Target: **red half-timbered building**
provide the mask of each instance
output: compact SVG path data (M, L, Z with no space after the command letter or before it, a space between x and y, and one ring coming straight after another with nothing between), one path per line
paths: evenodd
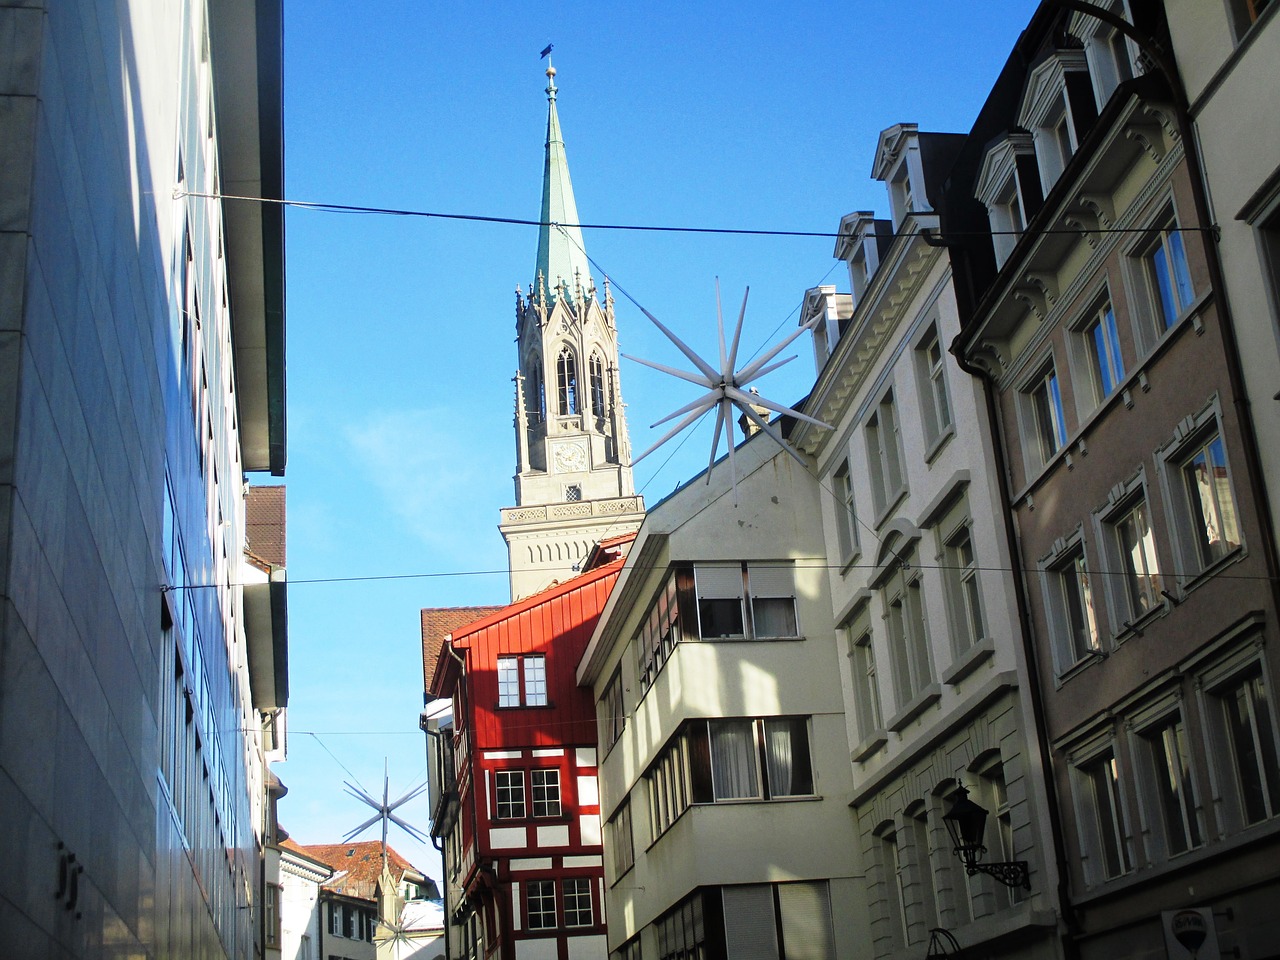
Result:
M442 638L428 685L428 697L452 699L454 720L438 736L432 834L443 847L448 907L455 932L454 957L511 960L568 960L606 956L601 829L597 773L597 725L591 692L576 685L575 669L622 566L621 544L614 541L612 552L595 551L599 564L568 580L453 630Z

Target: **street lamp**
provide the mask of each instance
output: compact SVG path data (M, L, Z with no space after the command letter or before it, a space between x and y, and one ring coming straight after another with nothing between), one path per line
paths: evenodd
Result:
M979 862L986 849L982 843L988 812L969 798L968 790L960 786L950 811L942 817L954 845L955 852L964 865L967 875L972 876L980 872L990 876L1009 887L1021 886L1030 891L1029 866L1027 861L1015 861L983 863Z

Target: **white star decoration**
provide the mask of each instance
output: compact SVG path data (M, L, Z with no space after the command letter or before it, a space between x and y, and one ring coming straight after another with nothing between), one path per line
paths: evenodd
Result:
M716 407L717 415L707 474L707 483L717 455L722 430L726 435L734 497L737 503L736 465L734 459L733 410L735 406L807 470L809 466L785 441L779 432L753 408L757 406L829 429L830 425L779 403L775 403L745 389L749 384L795 359L794 355L774 363L769 362L800 335L812 328L814 321L801 326L742 370L735 370L749 287L745 293L731 345L727 352L718 278L716 283L720 365L719 371L702 359L644 307L639 308L695 366L699 372L689 372L624 354L628 359L706 388L706 393L654 423L653 428L683 415L682 419L660 439L632 461L633 465L646 457L711 409Z
M428 785L423 783L393 802L388 802L389 790L389 780L384 772L384 792L381 803L362 789L348 782L343 782L350 794L379 812L348 833L343 839L349 841L375 823L381 821L382 825L382 843L384 858L386 853L388 827L389 823L394 823L419 842L424 842L426 838L422 832L396 815L394 811L405 803L421 794Z

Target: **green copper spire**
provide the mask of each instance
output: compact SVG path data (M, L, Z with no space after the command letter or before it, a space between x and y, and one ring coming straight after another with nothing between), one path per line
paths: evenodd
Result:
M546 91L549 104L542 198L539 238L535 283L540 276L545 284L547 292L552 299L558 297L557 288L562 279L572 290L575 283L580 281L585 291L593 286L581 232L577 225L579 221L556 106L555 68L549 64L546 71L549 81ZM546 224L566 224L563 230Z

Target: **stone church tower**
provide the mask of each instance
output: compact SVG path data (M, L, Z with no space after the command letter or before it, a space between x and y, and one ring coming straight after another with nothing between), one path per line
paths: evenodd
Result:
M512 601L570 577L596 544L637 529L644 516L643 499L635 494L630 465L630 449L620 389L617 336L612 298L606 281L603 293L594 284L581 233L556 106L555 68L547 67L548 118L536 276L526 293L516 289L516 316L519 368L515 378L516 506L503 509L499 528L508 546Z

